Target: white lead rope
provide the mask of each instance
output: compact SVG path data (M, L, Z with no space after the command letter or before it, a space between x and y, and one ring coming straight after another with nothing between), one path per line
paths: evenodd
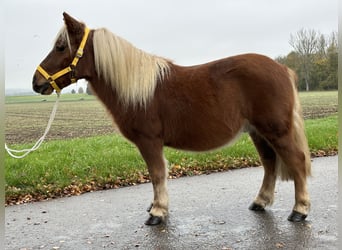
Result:
M49 131L56 114L58 104L60 95L58 94L57 93L57 98L52 110L47 126L43 135L38 140L34 145L32 148L28 149L17 150L9 148L5 142L5 148L9 155L14 158L19 159L23 158L29 154L30 153L38 149L44 140Z

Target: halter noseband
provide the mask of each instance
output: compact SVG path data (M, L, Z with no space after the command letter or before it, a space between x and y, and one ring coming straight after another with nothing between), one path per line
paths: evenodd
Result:
M60 87L59 87L55 81L55 80L64 75L70 72L71 72L71 83L75 83L77 80L75 77L75 68L79 60L83 55L83 51L90 31L89 28L85 27L84 34L82 40L74 58L71 64L67 67L63 69L52 75L51 75L44 70L40 65L37 67L37 71L41 73L44 77L45 79L49 81L50 85L55 89L58 95L61 91Z

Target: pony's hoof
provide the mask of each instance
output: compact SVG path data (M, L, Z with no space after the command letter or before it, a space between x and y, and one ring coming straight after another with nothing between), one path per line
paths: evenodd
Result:
M307 216L307 215L300 213L296 211L291 211L293 212L289 215L288 220L292 222L301 222L305 220Z
M149 225L152 226L161 224L162 222L163 221L161 217L157 216L153 216L151 215L147 221L146 220L145 225Z
M264 207L260 205L255 203L254 201L249 207L249 210L256 211L265 211Z

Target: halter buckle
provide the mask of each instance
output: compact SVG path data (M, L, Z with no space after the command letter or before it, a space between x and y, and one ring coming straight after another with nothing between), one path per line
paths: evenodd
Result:
M79 48L76 54L76 57L81 58L83 55L83 49L81 48Z

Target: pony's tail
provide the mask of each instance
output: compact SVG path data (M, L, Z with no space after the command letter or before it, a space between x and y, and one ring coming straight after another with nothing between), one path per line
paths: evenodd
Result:
M289 79L290 79L293 88L294 98L294 104L292 118L292 124L294 135L294 141L297 147L302 150L305 156L305 176L311 176L311 163L310 152L306 135L305 134L304 120L303 118L302 109L299 98L297 88L297 77L296 73L292 70L288 68ZM287 180L294 178L288 173L287 168L285 164L277 154L277 165L280 177L283 180Z

